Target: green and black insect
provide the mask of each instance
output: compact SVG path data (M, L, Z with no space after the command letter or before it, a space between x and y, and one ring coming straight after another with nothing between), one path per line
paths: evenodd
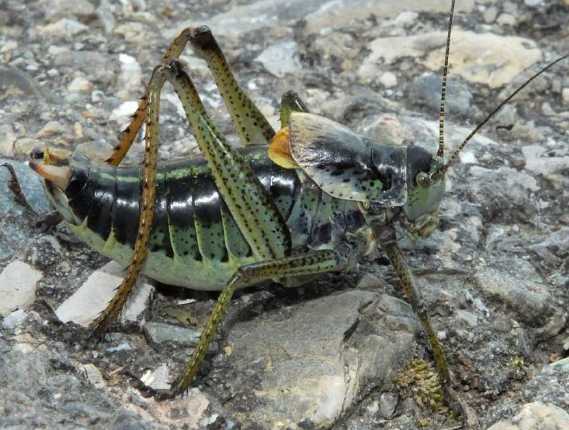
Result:
M439 207L445 191L445 175L461 150L492 115L537 76L568 56L561 57L534 75L494 110L449 157L445 152L444 137L445 92L454 5L452 1L442 84L439 146L435 155L417 145L397 146L377 143L358 135L338 123L311 113L295 93L285 93L281 106L281 129L277 133L238 85L211 31L206 26L185 29L170 45L159 66L155 68L146 91L133 118L107 162L97 164L78 154L66 159L51 156L48 150L36 155L29 165L42 176L51 202L75 234L94 249L128 267L128 273L105 310L91 326L96 334L103 334L119 316L140 272L161 282L195 289L221 292L191 359L169 391L155 394L163 399L186 391L196 375L235 290L268 280L295 287L318 273L353 270L372 243L377 243L388 257L401 282L405 295L423 324L448 401L464 412L453 391L445 355L397 242L395 224L399 224L416 236L427 237L438 225ZM203 157L156 164L159 135L160 94L165 81L171 84L181 101ZM188 74L177 60L188 42L196 54L206 60L245 148L234 149L211 121ZM143 167L119 166L144 123L146 127Z

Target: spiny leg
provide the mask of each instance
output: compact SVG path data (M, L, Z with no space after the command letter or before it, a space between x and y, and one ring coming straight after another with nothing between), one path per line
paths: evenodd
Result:
M148 97L146 93L139 101L137 109L133 115L130 124L123 130L122 130L119 136L119 142L113 149L112 153L105 161L106 163L117 167L122 161L136 138L145 120L148 103Z
M117 166L121 163L137 136L145 120L148 104L148 94L149 88L147 88L144 95L140 99L137 109L133 115L130 124L119 134L119 142L114 148L112 153L106 161L106 163ZM172 41L162 58L161 65L167 65L172 61L178 59L187 44L188 38L183 34L188 30L186 29Z
M196 28L185 28L171 43L163 56L161 64L166 65L179 58L189 41L195 50L206 60L230 114L236 126L241 139L244 144L257 143L267 143L274 136L274 131L264 116L238 85L232 73L222 52L208 27L204 26ZM148 107L148 89L145 94L139 101L138 107L134 114L130 123L119 135L119 142L106 162L117 167L123 160L135 139L145 119L146 111Z
M216 185L238 227L257 258L265 260L283 257L290 248L290 235L284 219L255 175L249 163L242 154L230 146L207 116L194 85L179 63L172 62L169 72L169 79L180 99L193 130L200 149L207 161Z
M169 391L155 392L147 388L147 392L155 394L158 399L167 399L186 391L195 377L204 358L211 342L217 331L219 325L227 310L230 300L236 289L271 279L284 278L315 274L340 270L346 267L348 259L333 250L321 250L302 255L253 263L239 268L221 293L203 330L198 344L192 356L188 362L182 374Z
M96 335L100 336L118 317L134 286L148 252L147 247L153 218L155 202L155 182L159 124L160 93L165 81L170 81L181 100L201 151L207 160L216 184L222 195L231 213L255 255L260 259L270 259L283 257L290 247L290 237L284 220L255 176L248 162L226 142L209 119L197 92L190 79L178 62L174 61L167 65L158 66L154 71L148 90L148 111L146 115L146 145L144 158L143 187L141 198L141 213L138 235L135 244L132 261L127 270L127 275L104 311L91 325Z
M164 66L158 66L153 73L148 88L148 111L145 116L146 120L145 149L143 171L143 184L140 203L141 210L137 237L134 246L133 256L127 270L127 274L115 292L113 297L103 312L90 325L96 336L101 336L118 317L135 285L137 279L148 253L148 243L154 215L156 191L156 174L159 132L160 93L166 79L167 74Z
M415 283L413 276L397 243L395 229L391 226L382 225L373 227L378 240L389 259L400 280L402 288L407 300L411 305L415 313L419 319L427 337L434 358L437 371L446 401L453 411L454 411L464 418L467 429L474 429L478 428L478 421L476 415L472 410L458 395L453 388L446 356L443 348L433 328L421 294Z
M180 36L187 37L190 42L195 53L206 61L235 126L240 137L242 144L267 144L274 135L274 130L265 117L244 91L239 86L221 50L210 29L206 26L184 30Z

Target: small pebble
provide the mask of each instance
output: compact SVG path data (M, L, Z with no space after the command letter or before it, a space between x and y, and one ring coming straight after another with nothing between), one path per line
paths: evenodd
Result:
M37 283L43 277L42 273L26 263L18 260L16 260L6 266L0 274L0 297L3 297L0 301L0 316L5 316L17 309L20 309L29 305L34 302Z
M170 374L169 367L165 364L161 364L159 367L153 370L149 370L142 375L141 381L146 385L156 390L166 390L170 388L170 382L169 384Z
M175 343L179 345L190 346L195 346L199 339L200 333L198 330L169 324L156 322L149 322L144 325L144 330L150 341L156 344L167 343Z
M89 30L89 27L77 21L67 18L63 18L56 22L45 26L39 29L40 34L52 37L61 38L68 38Z
M66 131L66 127L62 124L56 121L50 121L43 127L37 132L35 137L38 139L43 139L50 138L56 135L61 135Z
M114 294L116 287L120 284L123 275L118 264L111 262L106 265L101 269L94 272L89 277L78 290L59 306L56 310L56 314L62 322L67 322L71 321L84 326L89 325L99 314L105 307ZM145 308L154 288L148 284L144 284L138 286L132 297L129 300L126 308L122 315L123 321L136 321Z
M19 309L7 315L2 322L2 326L7 329L11 329L12 330L18 327L27 317L27 313L22 309Z
M562 91L562 99L564 104L569 105L569 88L564 88Z
M397 77L394 73L390 72L386 72L381 75L379 82L386 88L391 88L396 86L398 82Z
M109 118L111 121L115 121L121 123L132 116L138 107L138 101L128 101L123 103L118 107L113 110Z
M93 88L93 84L89 81L86 79L82 77L77 77L72 80L68 86L68 90L71 92L90 92Z

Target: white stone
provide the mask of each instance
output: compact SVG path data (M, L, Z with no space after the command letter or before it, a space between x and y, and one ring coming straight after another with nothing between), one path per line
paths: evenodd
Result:
M106 386L105 381L99 369L93 364L89 363L81 366L80 368L84 373L86 377L92 385L93 384L97 388L102 388Z
M142 375L141 381L146 385L156 390L166 390L170 388L170 372L168 366L165 364L161 364L159 367L153 370L149 370Z
M476 164L478 161L474 152L461 152L459 155L461 164Z
M43 274L28 264L19 260L15 260L8 265L4 269L0 274L0 308L0 315L5 316L17 309L23 308L34 302L37 283L43 276Z
M298 47L295 41L287 41L270 46L263 51L256 59L257 61L261 62L268 71L275 76L281 78L288 74L295 74L301 67L301 66L297 58Z
M27 313L22 309L19 309L7 315L2 322L2 326L7 329L13 329L18 327L27 317Z
M89 27L77 21L70 19L66 18L62 18L56 22L45 26L39 29L40 34L53 37L60 37L62 38L74 36L78 34L88 30Z
M569 105L569 88L564 88L562 91L562 99L564 104Z
M143 87L143 78L141 66L134 57L126 54L119 54L120 72L117 84L118 90L118 96L125 100L133 97L133 95L139 93L141 88Z
M94 272L77 291L59 306L55 313L62 322L67 322L71 321L84 326L88 326L104 309L113 296L116 289L124 277L122 270L118 264L111 262L102 268ZM149 299L152 294L154 287L148 284L141 284L139 283L134 294L129 300L127 304L126 309L122 314L122 321L136 321L138 317L144 310Z
M384 72L379 79L379 82L386 88L391 88L396 86L397 84L397 77L394 73L390 72Z
M460 76L469 81L486 84L494 88L510 83L518 74L542 59L542 52L533 41L524 38L511 36L502 36L490 33L484 33L480 34L462 30L458 28L453 32L452 74ZM389 64L403 57L413 57L421 64L434 71L439 70L443 64L446 38L446 32L431 32L414 36L386 37L378 38L369 44L370 54L364 61L358 72L359 76L365 81L372 81L378 73L378 63L383 62Z
M393 20L393 24L397 26L403 27L407 27L413 25L416 21L420 15L416 12L412 11L403 11Z
M500 421L492 426L487 430L556 430L569 429L569 414L562 409L552 404L539 402L535 402L524 405L520 412L515 417Z
M505 13L502 13L497 19L497 23L502 26L512 26L516 25L516 19L513 15Z
M109 120L114 121L121 123L131 117L135 112L138 107L138 101L126 101L112 111Z
M93 88L93 84L88 80L82 77L75 77L70 83L67 88L71 92L90 92Z

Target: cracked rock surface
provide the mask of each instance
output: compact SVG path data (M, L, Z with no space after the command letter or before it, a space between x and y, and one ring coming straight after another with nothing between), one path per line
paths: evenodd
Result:
M112 292L121 275L104 267L109 262L75 239L64 225L49 229L13 200L6 168L0 169L0 428L201 429L440 429L458 424L443 408L432 410L423 393L430 374L428 366L419 371L412 364L432 361L415 317L405 303L386 258L377 251L360 263L360 273L324 276L300 288L288 289L269 284L244 290L234 298L223 333L213 342L197 381L186 397L160 403L145 398L134 386L131 375L157 388L165 388L182 369L217 295L148 284L125 322L98 344L89 343L84 325L97 314L102 295ZM45 215L50 209L37 176L26 166L27 155L36 146L83 151L99 161L115 144L167 45L184 26L209 24L242 85L276 129L280 96L289 89L298 92L312 111L330 117L375 140L397 144L420 144L434 152L438 139L438 105L448 6L442 1L232 0L3 0L0 7L0 162L12 163L34 210ZM450 169L439 228L427 239L412 241L401 234L400 243L419 284L435 328L446 349L459 392L479 416L483 429L569 429L569 338L567 309L569 304L569 60L545 73L492 119L460 155L460 162ZM544 62L569 52L567 1L458 0L451 53L446 138L449 150L456 148L475 125ZM161 106L161 159L192 156L197 150L180 104L170 88L164 91ZM205 64L188 50L180 57L194 80L210 113L232 144L240 144ZM136 143L127 160L134 164L142 158L143 145ZM418 385L404 388L400 381L416 380Z

